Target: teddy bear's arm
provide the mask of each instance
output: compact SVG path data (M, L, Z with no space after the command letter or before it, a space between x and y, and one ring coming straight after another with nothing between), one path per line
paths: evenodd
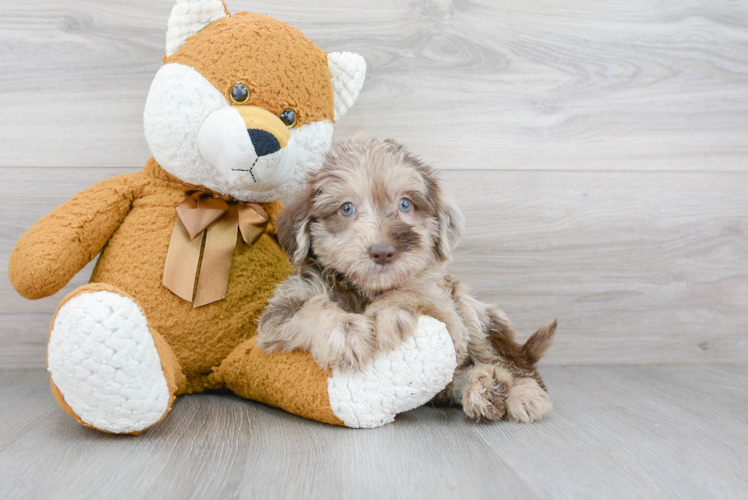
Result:
M9 275L12 285L23 296L29 299L38 299L54 294L65 286L73 276L97 255L103 248L129 212L133 198L133 187L136 174L126 174L101 181L79 193L38 221L20 238L10 256Z

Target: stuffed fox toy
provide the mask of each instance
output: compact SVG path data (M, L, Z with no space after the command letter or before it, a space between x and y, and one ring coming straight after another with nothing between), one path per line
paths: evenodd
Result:
M267 354L255 347L255 323L276 285L291 273L289 261L276 242L274 222L283 201L299 189L307 172L319 168L330 145L334 123L352 106L363 84L366 67L362 56L350 53L325 53L294 28L266 16L243 12L230 16L222 0L178 0L170 16L164 64L152 83L144 113L145 134L153 156L142 171L105 180L79 193L32 226L11 252L9 274L14 288L27 299L38 299L58 292L90 261L100 254L90 282L69 294L61 303L51 325L47 359L53 393L60 406L81 424L111 433L139 433L165 418L177 395L226 388L233 392L326 423L370 428L391 421L395 414L428 401L451 380L455 351L442 324L424 317L413 339L360 373L336 373L321 369L305 352Z

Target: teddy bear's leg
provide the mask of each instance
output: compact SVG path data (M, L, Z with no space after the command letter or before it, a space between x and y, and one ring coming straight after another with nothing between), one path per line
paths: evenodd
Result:
M331 408L328 392L328 380L332 375L330 370L319 367L308 353L300 351L289 352L279 351L268 353L256 346L256 338L252 337L235 348L216 370L215 375L224 386L239 396L265 403L304 417L335 425L344 425L343 421L335 415Z
M48 348L48 367L51 377L52 392L61 407L81 424L110 433L137 434L159 422L168 412L175 397L186 385L186 379L173 352L164 339L149 327L143 311L133 298L111 285L92 283L79 288L66 297L55 314L50 332Z
M456 355L452 340L444 324L431 317L420 317L417 330L400 346L391 351L378 354L373 363L360 371L347 372L320 368L308 353L300 351L289 352L279 351L268 353L257 347L255 338L250 339L239 346L225 359L214 374L229 389L238 395L284 409L295 414L327 423L359 428L372 428L391 422L397 414L412 409L429 401L451 381L456 365Z

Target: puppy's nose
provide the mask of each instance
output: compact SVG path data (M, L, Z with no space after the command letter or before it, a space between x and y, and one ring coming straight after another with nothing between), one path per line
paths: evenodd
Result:
M277 152L281 149L281 145L274 135L264 130L256 129L247 129L251 141L258 157L260 157Z
M372 245L368 250L369 257L378 264L382 265L391 262L397 255L396 247L392 244L380 244L376 245Z

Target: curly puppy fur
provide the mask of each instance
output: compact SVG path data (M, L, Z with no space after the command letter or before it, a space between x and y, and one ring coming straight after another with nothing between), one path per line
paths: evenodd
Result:
M279 241L296 266L294 274L279 285L258 323L258 345L269 351L302 349L310 352L319 365L347 369L360 368L370 362L377 351L394 348L416 328L418 315L428 315L445 322L454 342L458 365L452 382L433 402L461 405L468 416L478 420L509 420L527 422L539 420L552 408L536 365L552 343L556 327L555 321L538 330L524 345L518 343L507 318L498 308L477 301L466 286L449 276L445 270L462 231L465 219L455 204L442 191L436 171L419 160L398 143L356 136L334 146L319 171L310 175L305 190L277 219Z

